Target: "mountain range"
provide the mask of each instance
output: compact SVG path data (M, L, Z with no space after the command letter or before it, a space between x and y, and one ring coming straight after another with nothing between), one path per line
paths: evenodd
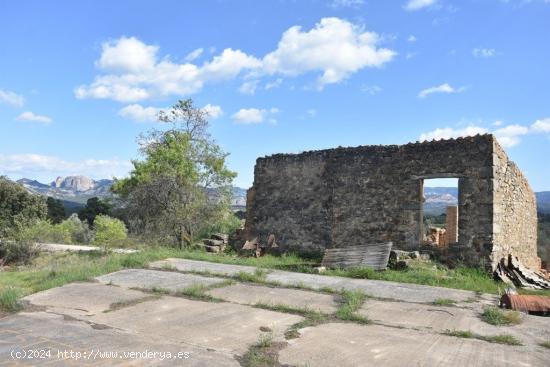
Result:
M20 184L27 188L28 191L45 196L50 196L62 200L66 207L82 206L90 197L97 197L101 198L112 197L112 193L109 191L114 181L108 179L94 180L85 176L70 176L66 177L59 177L54 181L48 184L41 183L35 180L24 178L17 181ZM437 215L445 212L445 208L449 205L456 205L458 201L458 189L455 187L424 187L424 194L425 198L424 209L424 213ZM246 195L247 189L234 186L231 204L234 209L244 209L246 205ZM550 213L550 191L545 191L536 193L538 210L545 213Z

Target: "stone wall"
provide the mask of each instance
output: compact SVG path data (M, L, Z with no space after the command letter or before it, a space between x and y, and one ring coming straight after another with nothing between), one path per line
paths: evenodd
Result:
M406 250L418 249L423 238L422 215L423 180L431 178L459 177L459 228L458 241L473 263L487 266L493 261L494 217L494 205L501 202L494 192L498 171L494 166L494 151L501 150L492 135L389 146L366 146L315 151L298 154L280 154L257 159L254 182L249 195L246 229L247 237L258 236L264 243L269 234L274 234L282 249L296 249L303 252L319 252L326 248L392 241L395 248ZM536 237L536 224L531 228L531 222L519 222L523 233L534 231ZM531 245L523 257L531 258ZM502 221L509 214L505 211L498 220ZM502 241L506 241L507 232L501 232ZM520 175L514 178L528 185Z
M497 260L510 253L515 254L525 266L536 268L540 268L540 259L535 255L537 251L537 224L536 197L525 178L515 163L508 159L503 149L495 142L493 158L494 180L494 231L493 258Z

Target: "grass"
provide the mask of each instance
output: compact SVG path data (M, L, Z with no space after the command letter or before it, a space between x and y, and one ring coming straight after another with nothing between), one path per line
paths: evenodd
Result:
M6 288L0 292L0 310L7 312L16 312L20 310L22 306L19 302L19 296L17 290L13 288Z
M367 296L363 292L357 291L353 291L343 290L341 294L343 299L342 303L338 309L335 314L336 318L346 321L350 321L363 324L366 324L370 321L365 317L356 313L362 305Z
M468 330L447 330L441 334L455 337L482 340L487 342L501 344L519 346L523 345L520 340L511 335L507 334L502 334L487 336L476 334Z
M112 303L109 308L109 309L102 311L105 313L114 311L118 310L135 305L139 304L140 303L160 298L157 296L148 296L142 298L124 301L120 301Z
M79 281L89 281L97 276L127 268L143 268L150 262L180 255L181 251L168 248L152 248L133 254L117 254L104 251L75 253L42 253L29 265L14 267L0 273L0 311L13 312L18 310L15 300L30 294L42 291L68 283Z
M175 293L176 296L180 296L191 299L212 302L221 302L224 300L212 296L207 294L206 292L214 288L224 287L236 283L229 279L222 282L209 285L201 284L196 284L186 288L179 290Z
M550 349L550 341L546 341L546 342L539 343L539 346L549 349Z
M241 271L234 275L233 278L239 281L243 282L264 283L266 282L267 271L257 268L254 273L247 272L245 271Z
M249 348L248 352L242 357L241 365L247 367L271 367L280 366L278 359L278 353L287 343L277 343L273 341L273 333L268 333L266 334L261 334L257 343Z
M456 301L451 299L439 298L433 301L434 306L435 305L440 306L451 306L455 305Z
M480 317L483 321L492 325L511 325L520 324L522 320L519 312L515 311L504 311L498 308L499 307L492 307L485 307Z

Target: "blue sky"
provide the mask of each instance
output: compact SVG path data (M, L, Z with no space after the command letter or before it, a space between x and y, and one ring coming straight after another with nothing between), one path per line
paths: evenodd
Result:
M412 141L488 132L496 134L511 158L522 168L535 191L550 190L550 172L547 161L550 145L550 0L428 0L362 1L358 0L242 1L0 1L0 172L13 178L32 177L48 183L58 175L85 174L95 178L121 177L128 172L130 159L137 158L136 135L158 125L153 120L155 113L182 98L193 98L197 106L208 108L211 113L211 134L229 154L229 166L239 173L235 183L245 188L252 183L255 158L275 153L372 144L400 144Z

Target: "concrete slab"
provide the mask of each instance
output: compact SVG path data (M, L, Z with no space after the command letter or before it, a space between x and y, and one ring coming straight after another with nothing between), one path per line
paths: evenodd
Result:
M254 305L252 304L261 303L273 305L285 305L300 308L305 308L326 313L331 313L335 312L338 306L332 295L324 294L308 291L293 289L276 288L265 286L260 286L240 283L235 285L214 289L206 292L215 297L236 303Z
M231 354L209 350L189 344L158 338L153 334L136 334L109 328L98 328L81 321L67 321L63 316L42 312L14 314L0 320L0 366L24 365L29 366L45 365L52 366L79 366L83 365L106 366L172 366L179 365L199 367L209 366L236 367L240 365ZM15 351L30 350L51 350L50 357L27 359L14 359ZM73 351L73 358L68 354ZM131 352L137 353L132 357ZM188 358L183 354L187 352Z
M289 340L289 345L279 353L279 360L281 364L295 365L352 367L361 366L452 366L548 366L548 351L542 348L501 345L470 339L464 339L417 331L372 325L363 326L354 324L331 323L301 330L301 338Z
M284 331L291 325L303 320L300 316L253 308L248 306L227 303L216 303L190 300L182 298L165 296L158 300L145 302L136 305L122 310L99 314L92 318L93 322L144 335L154 335L165 340L178 341L221 351L245 354L249 346L257 342L260 334L260 327L267 327L271 329L275 340L283 340Z
M36 245L40 251L53 252L82 252L97 251L101 251L104 249L96 246L76 245L59 244L47 243L37 243ZM115 253L122 253L124 254L135 253L140 250L130 249L113 248L108 250Z
M503 326L494 326L482 321L480 317L481 310L453 307L446 307L400 302L387 302L368 299L358 312L376 323L397 327L402 327L440 333L446 330L468 330L481 335L493 335L506 333L514 336L523 342L532 345L537 345L550 339L550 318L521 314L522 323L517 325Z
M91 316L102 312L108 310L113 303L135 301L149 296L141 292L95 283L72 283L60 287L54 288L27 296L23 298L23 302L28 302L32 305L37 306L43 306L55 311L76 317L83 316Z
M230 276L236 275L237 273L242 272L254 273L256 271L256 267L239 265L216 263L175 258L169 258L164 260L154 262L150 264L150 268L157 269L162 269L169 268L180 271L193 272L193 271L204 272L209 272L216 274Z
M207 285L222 284L225 280L220 278L208 277L192 274L184 274L175 272L141 269L126 269L95 278L103 284L112 284L123 287L130 288L139 288L150 289L154 287L175 291L199 284Z
M457 303L480 298L475 292L445 288L394 282L363 279L354 279L339 277L271 270L267 276L268 281L277 282L283 285L291 286L304 285L316 289L327 287L337 289L360 290L375 297L394 299L409 302L430 303L439 298L454 299ZM222 264L191 260L172 258L150 264L154 268L162 268L168 266L180 271L204 271L231 276L241 271L254 272L256 268L248 266ZM490 295L483 295L485 300L496 303L497 297Z

